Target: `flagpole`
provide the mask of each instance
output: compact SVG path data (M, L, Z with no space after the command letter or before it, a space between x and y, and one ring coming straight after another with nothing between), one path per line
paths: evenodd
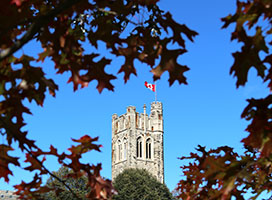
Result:
M157 89L156 80L155 83L155 101L157 104Z

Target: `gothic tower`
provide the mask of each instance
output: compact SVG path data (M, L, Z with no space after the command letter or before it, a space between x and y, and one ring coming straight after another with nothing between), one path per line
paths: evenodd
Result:
M152 102L151 105L151 111L150 115L146 114L146 107L144 104L144 113L139 114L134 106L127 107L127 112L119 117L116 113L112 115L112 179L114 180L115 177L125 169L130 168L138 168L145 169L154 176L162 183L164 183L164 164L163 141L163 117L162 102Z

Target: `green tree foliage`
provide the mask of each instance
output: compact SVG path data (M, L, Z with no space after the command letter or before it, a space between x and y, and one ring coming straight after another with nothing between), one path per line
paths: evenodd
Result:
M202 146L198 146L197 153L191 153L189 157L183 157L180 159L190 159L191 161L188 165L182 166L183 172L185 179L180 181L177 188L181 199L193 200L198 199L204 200L231 199L237 199L241 200L245 199L245 194L252 194L251 199L255 199L263 193L271 195L268 199L272 199L271 191L272 191L272 95L268 94L266 98L256 99L252 98L247 100L248 104L240 116L250 122L246 129L250 134L242 140L245 148L244 154L239 155L230 147L226 146L208 150ZM242 44L241 50L233 53L234 61L230 71L237 79L236 86L239 87L246 84L248 73L251 68L255 68L259 76L263 79L264 83L268 83L268 88L272 91L272 56L271 51L272 41L271 37L272 33L272 0L251 0L243 1L237 0L237 12L222 19L224 23L223 28L226 28L233 23L236 27L231 36L231 40L236 40Z
M154 75L154 80L159 79L164 71L169 71L169 82L171 86L176 80L181 84L187 84L184 72L190 69L186 66L178 63L178 57L186 52L185 38L192 40L197 33L189 29L186 25L177 23L169 12L165 13L158 7L158 0L11 0L0 0L0 132L6 136L7 145L0 144L0 178L4 178L7 183L12 172L9 167L12 165L22 167L19 158L11 156L8 153L18 146L26 155L25 162L29 164L24 170L36 172L32 181L19 184L15 186L17 195L24 199L38 199L40 193L44 193L54 189L42 185L42 175L49 174L64 185L73 195L75 199L80 199L67 184L48 170L44 163L48 156L55 156L59 163L73 170L73 177L77 177L87 174L90 191L86 196L91 199L110 199L113 189L111 183L100 176L101 165L84 164L80 162L82 154L93 150L100 151L100 145L95 144L98 139L86 135L78 139L72 139L76 144L69 148L69 153L60 153L53 145L47 150L41 149L33 140L29 139L27 131L22 130L25 124L24 116L31 113L24 100L33 101L42 106L48 90L54 97L58 87L51 77L45 77L43 61L47 59L52 61L55 65L56 73L61 74L67 71L71 75L67 82L73 83L74 90L78 90L78 86L85 87L92 81L97 81L97 89L100 93L105 88L113 91L114 87L111 82L118 74L108 74L104 68L111 64L111 59L99 51L98 44L104 44L112 56L123 57L124 62L117 73L124 73L124 81L127 82L131 74L137 75L133 62L137 60L148 65ZM34 40L43 50L29 54L22 52L14 54L29 42ZM84 51L86 46L96 48L96 53ZM175 48L169 49L169 44L176 43ZM143 20L135 21L136 17Z
M130 200L169 200L173 199L172 195L167 187L163 184L159 182L156 178L149 174L146 170L140 169L126 169L120 174L115 179L113 184L118 194L113 196L113 200L125 200L123 199Z
M87 186L88 180L86 176L82 176L78 178L75 178L69 177L69 174L72 174L72 170L66 167L62 167L57 171L52 173L63 181L76 193L78 197L82 199L86 199L85 195L89 192L89 188ZM56 189L56 191L60 193L57 195L52 191L45 193L42 197L46 200L63 200L61 199L69 200L73 200L74 198L71 192L60 182L53 177L51 177L47 180L46 185L47 187Z

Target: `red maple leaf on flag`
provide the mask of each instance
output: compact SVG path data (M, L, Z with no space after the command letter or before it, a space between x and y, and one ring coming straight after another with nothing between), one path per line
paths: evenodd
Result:
M147 88L153 91L154 93L155 91L155 84L148 83L146 80L145 83L146 88Z

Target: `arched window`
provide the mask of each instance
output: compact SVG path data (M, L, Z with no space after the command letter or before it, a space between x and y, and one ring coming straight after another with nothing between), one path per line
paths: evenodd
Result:
M142 138L140 137L137 138L136 151L137 157L140 158L142 157Z
M121 161L122 159L122 145L120 139L118 142L118 160Z
M151 145L151 140L149 137L146 141L146 157L147 159L151 159L151 150L152 152Z
M128 145L127 140L125 137L123 141L124 145L124 160L128 159L127 158Z

